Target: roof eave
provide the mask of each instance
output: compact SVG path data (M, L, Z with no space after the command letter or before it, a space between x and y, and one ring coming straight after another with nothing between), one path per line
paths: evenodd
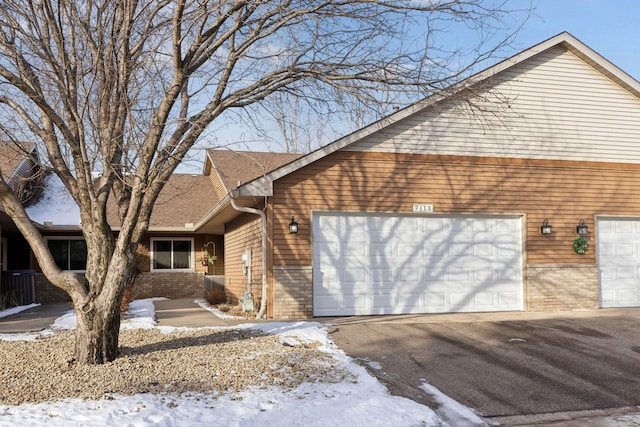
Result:
M199 221L194 224L194 232L202 228L216 216L225 206L230 204L230 196L231 195L227 194L214 205L213 208L208 211Z
M341 138L280 168L273 171L262 177L249 182L235 189L242 195L272 195L274 181L330 154L357 142L366 137L444 100L459 92L494 76L536 55L557 45L562 44L570 51L599 70L625 88L640 98L640 83L608 60L567 32L563 32L473 75L466 79L452 86L442 93L434 95L398 111L359 130Z

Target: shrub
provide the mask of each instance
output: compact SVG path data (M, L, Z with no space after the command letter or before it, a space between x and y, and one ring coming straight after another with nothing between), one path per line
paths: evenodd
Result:
M128 309L128 307L130 303L133 299L133 286L131 285L126 287L123 293L122 299L120 305L120 311L123 315Z
M207 302L211 305L216 305L223 304L227 302L227 297L225 292L223 288L214 287L207 293L206 298Z
M11 291L7 293L0 294L0 310L4 310L10 308L15 307L19 305L16 295L14 291Z
M148 248L142 245L138 245L135 252L133 262L133 267L130 275L127 279L120 306L120 310L123 315L128 309L129 303L133 300L134 286L138 277L149 263L149 258L150 256Z
M224 303L217 305L217 309L222 312L225 313L229 312L231 309L231 308L228 304Z

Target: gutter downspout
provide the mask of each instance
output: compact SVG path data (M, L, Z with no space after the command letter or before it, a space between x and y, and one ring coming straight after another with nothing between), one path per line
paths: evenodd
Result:
M265 316L267 301L267 233L267 225L266 214L261 210L237 205L235 199L238 195L232 191L230 201L233 208L239 211L252 214L256 214L261 217L262 225L262 276L262 294L260 308L256 316L257 319L261 319Z

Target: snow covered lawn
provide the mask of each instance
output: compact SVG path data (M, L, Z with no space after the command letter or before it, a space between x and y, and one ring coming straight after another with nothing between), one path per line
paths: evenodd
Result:
M437 400L443 405L441 413L446 414L447 423L429 408L407 399L390 395L384 387L362 367L338 348L328 337L325 325L313 322L261 323L243 325L236 328L251 328L275 335L283 342L320 342L322 350L333 357L337 365L348 369L357 380L338 383L305 383L291 391L276 387L246 390L238 393L208 394L195 393L173 394L140 394L132 396L113 396L97 401L75 399L37 404L23 404L18 406L0 405L0 426L31 425L64 426L195 426L214 425L237 426L368 426L432 426L485 425L471 410L453 401L428 384L424 385L425 392L435 395ZM156 328L168 333L177 328L155 327L153 300L140 300L132 302L129 318L123 322L123 328ZM45 338L59 329L69 329L75 326L75 317L69 312L57 320L50 330L37 334L11 335L11 340Z

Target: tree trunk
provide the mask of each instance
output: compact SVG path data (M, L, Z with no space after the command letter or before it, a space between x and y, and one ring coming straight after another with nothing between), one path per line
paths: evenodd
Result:
M79 364L103 364L115 360L118 355L121 307L121 302L125 287L131 275L134 257L133 252L128 250L129 246L122 247L117 245L111 249L112 253L110 257L99 255L100 248L96 247L98 240L87 239L88 252L94 250L99 254L93 256L89 255L85 277L87 292L76 293L72 296L77 320L75 340L75 362Z
M103 364L114 360L118 356L120 317L120 304L97 299L75 310L77 321L75 337L75 362L79 364Z

